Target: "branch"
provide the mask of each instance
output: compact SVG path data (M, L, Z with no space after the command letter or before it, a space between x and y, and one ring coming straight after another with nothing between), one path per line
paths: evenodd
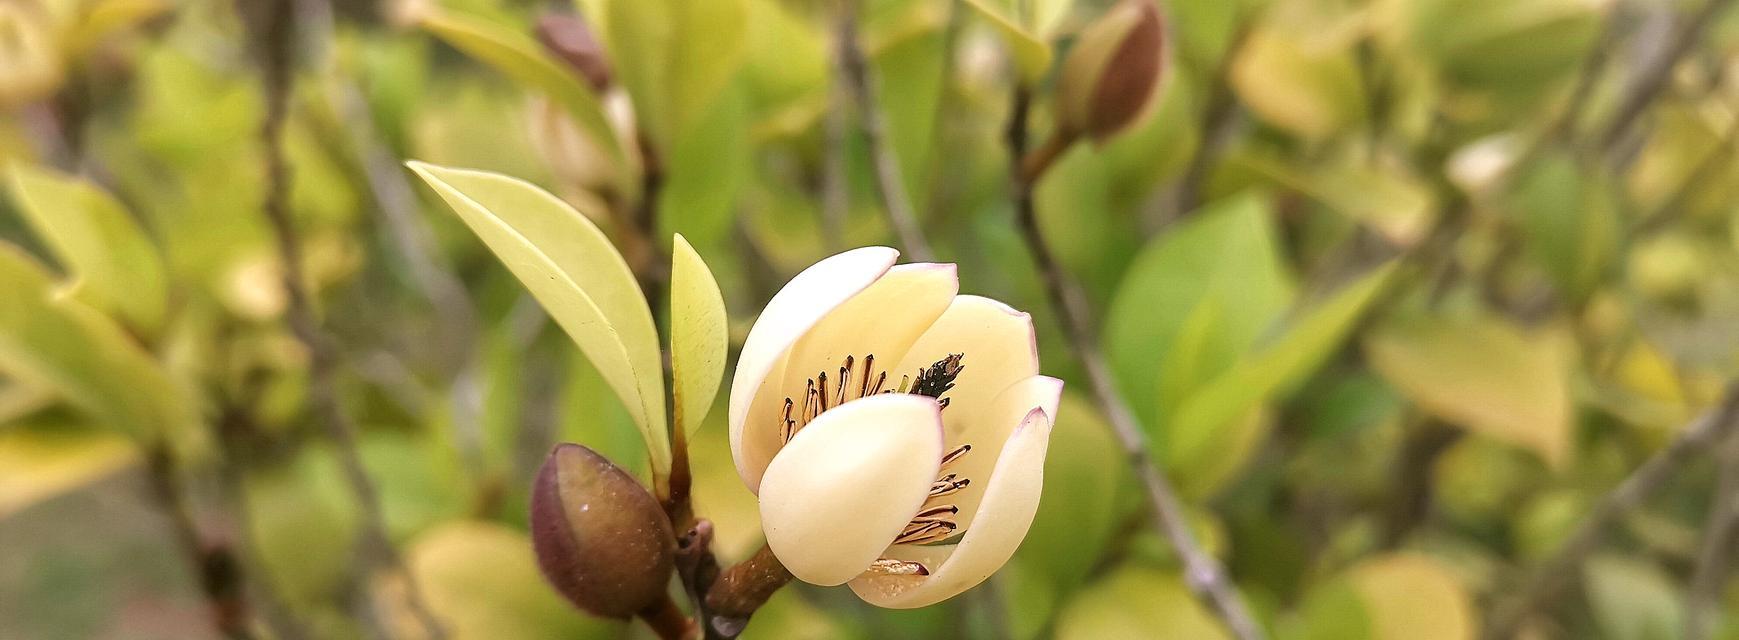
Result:
M1497 607L1485 631L1485 637L1495 640L1510 638L1531 612L1548 603L1574 580L1583 560L1599 546L1618 518L1636 508L1661 487L1691 458L1734 431L1733 427L1739 417L1739 382L1729 384L1717 405L1684 428L1674 440L1647 460L1602 499L1552 556L1534 572L1517 594L1506 604Z
M1148 451L1143 432L1131 410L1116 389L1109 368L1098 349L1091 309L1084 292L1066 273L1044 241L1037 222L1033 191L1038 177L1042 175L1049 163L1027 161L1029 92L1025 86L1016 87L1007 135L1014 186L1017 224L1037 267L1051 302L1074 353L1086 371L1088 381L1128 461L1142 482L1157 531L1167 540L1182 563L1187 587L1216 615L1234 636L1243 640L1264 639L1265 634L1238 593L1222 566L1199 546L1186 520L1184 506Z
M1710 505L1702 543L1693 568L1687 599L1684 636L1688 640L1702 640L1709 637L1720 617L1717 613L1722 589L1728 578L1734 547L1739 544L1739 432L1728 433L1716 456L1718 476Z
M148 452L147 469L153 491L170 521L204 595L214 627L224 636L233 640L250 640L255 637L251 627L251 614L245 586L243 565L230 546L224 542L208 539L201 532L178 475L174 456L166 443L154 447Z
M285 313L293 334L310 356L308 401L335 445L344 476L362 511L363 569L385 568L409 577L386 533L380 500L356 449L356 428L340 404L335 379L337 354L327 336L323 334L312 307L311 291L306 283L300 238L291 217L289 198L290 173L283 147L283 138L293 86L293 51L295 43L295 0L270 0L262 2L238 1L238 10L247 24L260 69L266 112L259 134L266 174L266 196L261 210L272 228L283 270L283 283L289 302ZM443 638L441 627L423 604L414 579L406 579L406 607L431 638Z
M1609 152L1621 141L1634 123L1667 84L1673 68L1699 42L1709 26L1715 22L1724 11L1732 6L1734 0L1709 0L1680 22L1666 45L1657 55L1650 59L1625 97L1599 139L1600 148Z
M910 204L900 167L886 138L886 117L881 110L864 52L859 41L857 31L857 4L851 0L841 2L837 31L841 77L849 86L857 102L860 123L873 162L875 181L889 219L903 247L913 260L922 262L934 260L934 253L925 238Z

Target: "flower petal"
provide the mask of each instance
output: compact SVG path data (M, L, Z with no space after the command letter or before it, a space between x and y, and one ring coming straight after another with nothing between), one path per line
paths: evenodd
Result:
M886 394L848 403L823 414L790 440L767 467L759 498L763 529L771 549L794 576L807 582L829 586L844 583L865 570L891 543L922 505L938 469L942 443L939 406L932 398L908 394Z
M753 490L778 444L777 431L754 438L745 444L744 425L752 413L770 413L778 399L757 401L762 384L782 366L789 347L828 313L881 278L896 261L899 252L888 247L865 247L844 252L819 261L794 277L769 301L747 336L739 356L730 392L730 437L733 459L746 484ZM765 434L765 430L755 430L756 435Z
M952 390L946 393L949 403L944 412L944 422L950 448L969 442L967 430L976 424L998 394L1017 381L1037 375L1039 367L1034 330L1030 316L993 299L970 295L959 295L936 321L913 345L890 375L891 379L912 374L952 353L964 353L963 368Z
M896 545L883 553L887 557L923 564L931 573L927 576L902 576L866 574L851 581L850 586L859 597L874 605L891 608L918 608L939 602L980 584L1008 561L1023 540L1035 516L1041 495L1044 462L1052 422L1043 409L1033 409L1009 437L997 462L979 510L978 525L968 530L957 545L947 546Z
M988 491L989 482L1004 452L998 446L1007 447L1010 435L1023 424L1032 410L1040 409L1053 421L1058 412L1063 383L1059 378L1037 375L1016 382L1002 391L967 429L967 436L974 449L944 469L941 473L953 473L972 482L946 499L960 509L955 520L960 531L968 530L975 519L982 500ZM944 414L955 409L951 405Z

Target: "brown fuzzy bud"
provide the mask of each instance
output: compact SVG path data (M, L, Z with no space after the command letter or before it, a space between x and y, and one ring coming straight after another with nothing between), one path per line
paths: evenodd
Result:
M584 77L593 89L601 92L608 88L612 79L610 67L603 47L586 23L579 16L563 13L547 13L538 18L536 26L537 38L547 51L565 62Z
M1165 29L1154 0L1123 0L1082 31L1063 63L1057 89L1057 117L1064 132L1071 136L1087 135L1100 144L1138 121L1154 103L1165 67Z
M631 477L602 456L579 444L561 444L554 448L539 471L532 488L530 521L533 545L540 568L555 588L581 609L600 616L624 619L642 612L663 601L674 566L674 533L657 500Z

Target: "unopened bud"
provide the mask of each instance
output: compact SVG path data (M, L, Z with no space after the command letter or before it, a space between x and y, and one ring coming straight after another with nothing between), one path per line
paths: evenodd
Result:
M538 18L536 28L537 38L547 51L565 62L584 77L593 89L602 92L611 84L611 73L604 49L586 23L579 16L563 13L547 13Z
M576 606L595 615L623 619L645 611L663 599L674 567L674 534L658 501L630 476L602 456L578 444L560 444L552 450L535 479L532 492L530 521L533 544L539 565L548 580Z
M1066 135L1087 135L1100 144L1138 121L1154 103L1164 68L1165 29L1153 0L1123 0L1083 30L1063 63L1057 89L1058 122Z

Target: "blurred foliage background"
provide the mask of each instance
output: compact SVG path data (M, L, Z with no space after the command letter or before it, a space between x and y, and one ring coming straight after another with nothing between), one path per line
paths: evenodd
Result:
M321 637L417 636L395 595L413 587L453 638L650 637L644 627L589 618L568 608L536 574L525 531L527 481L551 443L580 441L645 474L640 437L601 377L474 237L399 165L404 158L500 171L547 187L598 220L634 265L657 265L681 231L719 275L738 341L762 304L790 274L843 247L898 243L876 188L874 159L836 61L838 4L820 0L296 0L282 32L249 0L0 0L0 573L0 638L215 638L212 585L246 593L248 625ZM1520 617L1522 638L1738 638L1739 430L1696 422L1739 368L1739 22L1724 0L1167 0L1168 67L1157 107L1121 137L1071 148L1037 186L1039 227L1102 320L1099 345L1204 540L1277 638L1468 639L1540 575L1561 582ZM1015 226L1003 132L1016 82L1034 86L1037 132L1052 120L1056 65L1081 27L1109 6L1102 0L865 0L857 22L888 147L922 229L940 259L959 263L963 291L993 296L1034 313L1046 372L1070 382L1046 467L1045 501L1022 551L984 588L917 612L872 609L841 590L789 587L755 617L746 637L1214 638L1225 632L1189 592L1086 385ZM718 524L718 553L741 559L761 542L753 501L732 470L720 409L693 444L698 510ZM325 355L310 351L285 290L281 235L264 213L274 159L260 133L280 88L287 208ZM1563 567L1546 562L1592 512L1602 537ZM276 37L290 39L282 83L261 51ZM1612 493L1640 467L1656 471L1646 492ZM663 171L656 191L638 179L649 156ZM326 407L350 421L354 437L334 437Z

